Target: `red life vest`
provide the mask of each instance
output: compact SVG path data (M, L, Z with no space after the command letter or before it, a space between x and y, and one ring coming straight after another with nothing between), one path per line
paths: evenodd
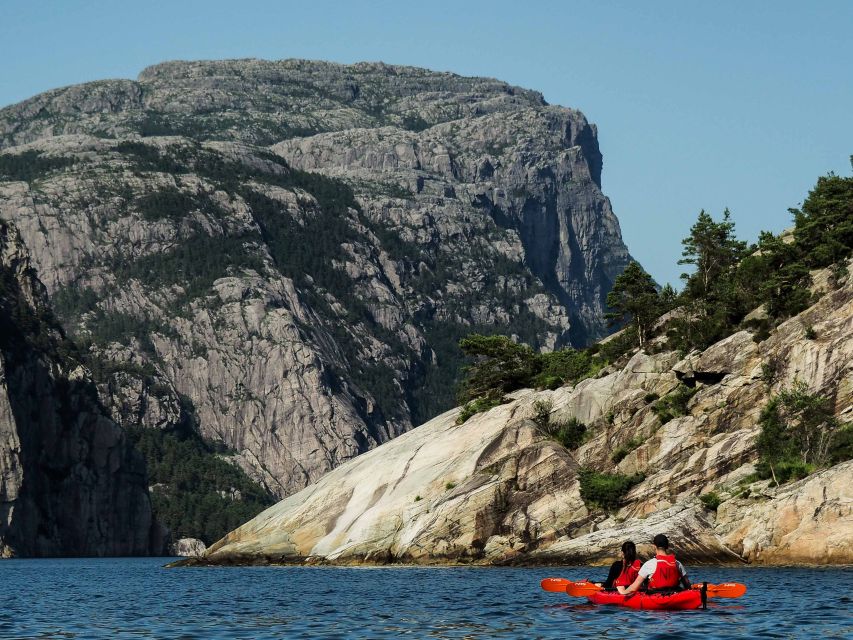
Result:
M641 568L641 564L639 560L635 559L631 565L625 566L623 560L623 569L619 576L613 583L614 586L619 586L628 587L635 581L639 574L639 569Z
M674 555L656 555L656 567L654 572L649 578L649 589L663 589L677 587L680 581L680 575L677 564L676 559Z

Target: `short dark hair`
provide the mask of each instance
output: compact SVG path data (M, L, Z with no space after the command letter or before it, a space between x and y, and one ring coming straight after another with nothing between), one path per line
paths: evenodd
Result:
M653 544L658 548L666 550L669 546L669 542L667 536L663 534L657 534L653 540Z

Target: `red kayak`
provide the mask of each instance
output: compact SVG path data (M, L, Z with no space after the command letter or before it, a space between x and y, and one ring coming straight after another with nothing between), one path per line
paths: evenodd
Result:
M589 601L595 604L606 605L617 605L635 609L654 610L676 610L697 609L702 606L702 597L700 591L692 589L670 594L649 594L640 592L625 596L613 591L599 591L588 596Z

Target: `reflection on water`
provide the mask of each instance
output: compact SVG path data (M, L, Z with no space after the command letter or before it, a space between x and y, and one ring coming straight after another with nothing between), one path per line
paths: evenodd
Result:
M851 569L693 569L691 577L716 582L735 580L747 583L750 591L742 599L713 601L707 611L664 612L593 606L584 600L540 591L539 580L548 575L577 579L598 575L600 569L578 568L370 568L275 567L162 569L163 559L15 560L0 562L0 638L390 638L696 638L852 638Z

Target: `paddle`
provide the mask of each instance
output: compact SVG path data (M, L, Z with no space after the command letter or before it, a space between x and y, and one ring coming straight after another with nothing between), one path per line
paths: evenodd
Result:
M572 581L560 578L546 578L541 581L540 585L543 590L551 592L566 593L573 596L585 596L598 591L602 590L602 588L586 580L576 581Z
M569 580L560 578L544 578L540 584L541 588L546 591L553 592L565 593L566 587L570 582Z
M565 591L569 596L578 597L585 597L602 590L603 588L594 583L586 581L578 581L576 582L570 582L565 586Z
M707 586L707 593L708 597L725 598L737 598L742 596L746 593L747 589L746 585L741 583L727 582L728 583L714 584L709 583ZM693 584L692 589L701 589L703 584Z

